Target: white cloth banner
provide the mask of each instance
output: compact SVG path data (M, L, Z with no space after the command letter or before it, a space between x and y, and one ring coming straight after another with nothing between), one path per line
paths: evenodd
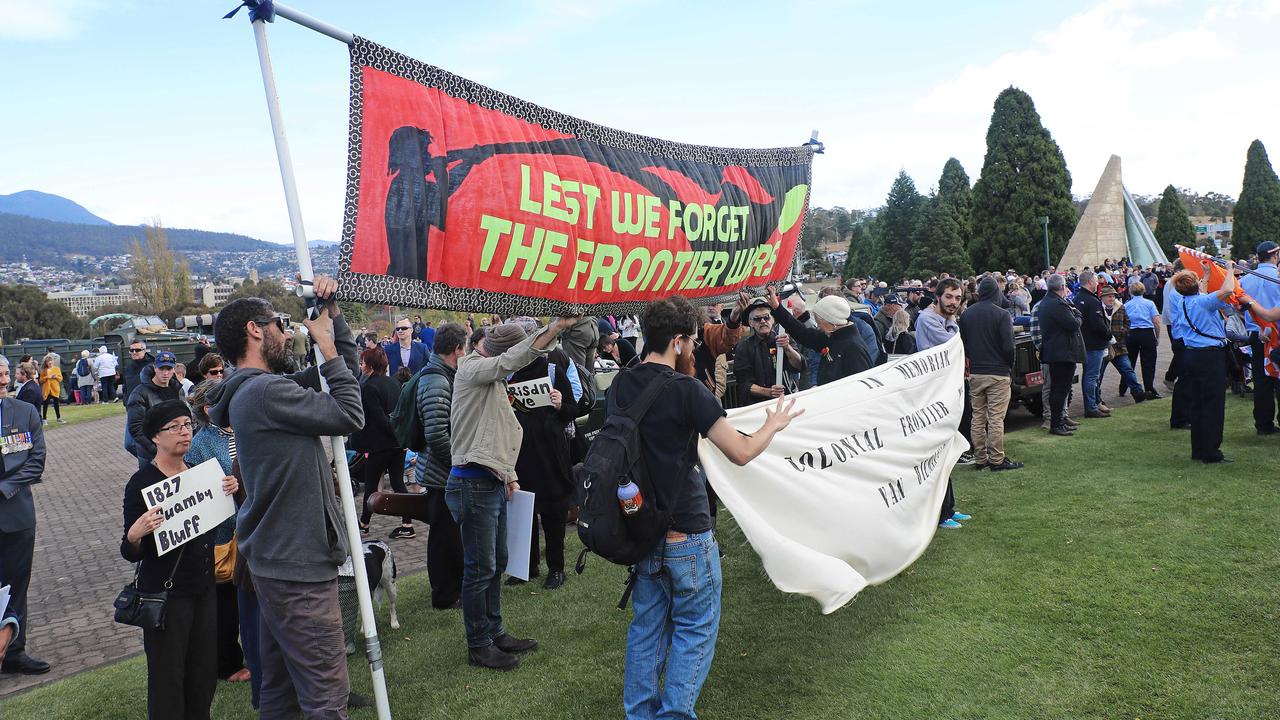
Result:
M781 591L807 595L818 601L824 614L840 609L867 585L883 583L909 566L927 547L937 529L940 509L950 472L968 443L957 431L964 406L964 352L958 336L943 345L905 357L842 380L796 394L796 407L806 411L777 436L762 454L743 468L732 464L709 440L701 440L699 455L710 482L762 560L768 576ZM741 431L752 432L761 425L773 401L729 411L728 421Z

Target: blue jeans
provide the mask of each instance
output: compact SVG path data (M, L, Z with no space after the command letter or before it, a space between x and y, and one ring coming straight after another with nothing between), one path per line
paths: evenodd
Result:
M720 617L721 569L717 545L711 531L689 535L686 541L661 543L636 565L637 577L633 595L634 616L628 629L623 701L627 720L695 719L694 707L712 664ZM665 684L660 686L665 669Z
M1101 370L1106 353L1106 349L1091 351L1086 351L1086 357L1084 367L1084 373L1081 381L1085 407L1087 411L1097 411L1099 404L1099 396L1098 392Z
M468 647L474 649L491 645L494 638L504 633L501 615L501 576L507 564L507 504L504 484L494 476L466 478L451 474L445 490L445 503L460 529L463 549L463 576L461 598L465 631Z
M1111 361L1120 373L1124 383L1134 395L1144 392L1144 387L1137 377L1132 366L1130 358L1127 354L1120 354ZM1100 368L1097 386L1100 397L1102 383L1106 372L1107 363L1103 363Z
M251 705L256 711L259 707L262 678L258 631L260 613L256 593L237 588L237 602L239 614L240 639L243 650L245 665L251 673Z

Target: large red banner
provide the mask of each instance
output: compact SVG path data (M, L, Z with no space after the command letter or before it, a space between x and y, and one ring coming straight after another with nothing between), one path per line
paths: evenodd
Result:
M351 48L351 122L347 197L340 272L344 298L360 301L503 314L632 313L648 300L679 294L703 303L728 300L741 288L755 288L787 278L808 203L812 149L808 146L755 150L697 146L659 140L603 127L525 102L358 38Z

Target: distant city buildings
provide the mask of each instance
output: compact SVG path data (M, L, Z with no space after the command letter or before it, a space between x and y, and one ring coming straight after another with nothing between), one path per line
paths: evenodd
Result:
M120 305L131 302L136 298L130 285L124 285L117 288L76 290L72 291L56 291L47 293L48 298L63 303L78 317L86 318L94 315L102 308Z

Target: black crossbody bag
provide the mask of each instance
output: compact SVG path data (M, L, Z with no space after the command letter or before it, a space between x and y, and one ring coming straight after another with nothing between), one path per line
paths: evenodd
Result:
M124 587L114 601L114 620L118 623L140 627L147 630L164 630L167 595L173 585L172 581L180 564L186 545L181 550L170 575L164 584L164 589L158 592L143 592L137 586L142 561L138 561L133 581Z

